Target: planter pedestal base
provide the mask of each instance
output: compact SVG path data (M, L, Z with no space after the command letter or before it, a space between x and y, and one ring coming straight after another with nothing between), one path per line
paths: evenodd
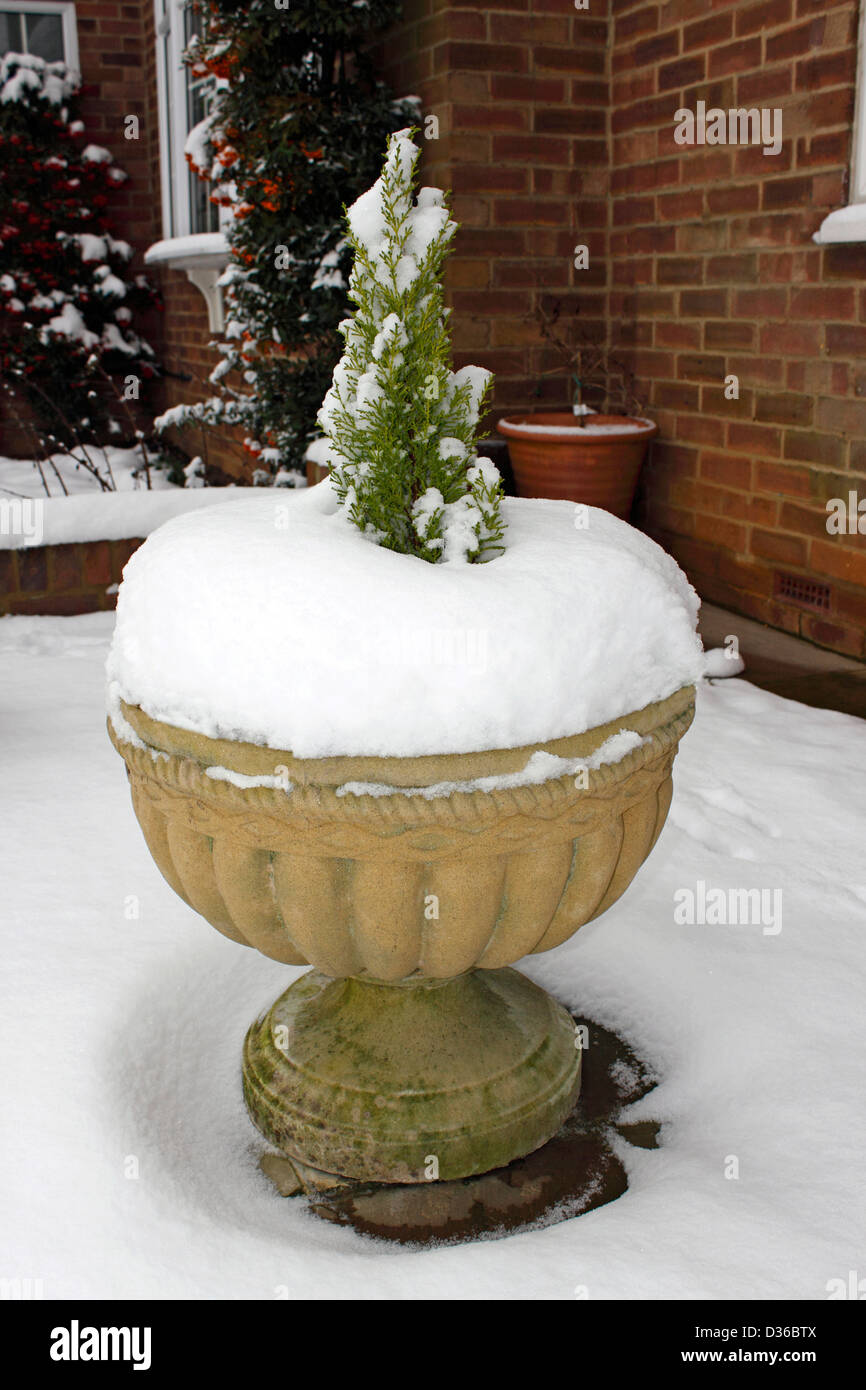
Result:
M450 980L414 978L390 984L357 977L335 980L314 969L295 982L249 1030L244 1049L243 1076L246 1102L253 1121L273 1146L307 1167L361 1181L415 1183L461 1178L498 1168L540 1147L554 1135L573 1107L580 1088L581 1057L571 1016L544 991L513 969L475 970Z
M625 1042L590 1019L575 1018L585 1042L579 1099L562 1126L546 1144L504 1167L472 1177L410 1184L360 1182L319 1171L270 1148L260 1155L260 1168L281 1196L303 1202L316 1217L353 1228L362 1234L416 1247L502 1236L571 1219L620 1197L628 1188L626 1170L617 1152L623 1142L645 1149L658 1147L660 1125L646 1115L641 1121L629 1120L629 1108L653 1090L658 1076Z

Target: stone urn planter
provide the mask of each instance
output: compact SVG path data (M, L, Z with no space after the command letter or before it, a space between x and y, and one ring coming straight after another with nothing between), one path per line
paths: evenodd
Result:
M171 887L222 934L289 965L312 965L248 1031L243 1056L243 1086L249 1113L266 1140L303 1168L363 1180L404 1183L468 1176L506 1164L547 1142L568 1115L580 1089L581 1054L570 1017L545 991L509 967L523 956L556 948L620 897L651 850L665 821L671 797L671 770L678 743L693 718L694 688L688 685L634 713L576 735L526 747L439 756L295 758L288 750L211 737L164 723L125 703L109 721L109 734L127 766L134 809L154 859ZM518 774L539 753L558 759L556 777L521 785ZM617 761L603 761L603 745L626 728L636 744Z
M568 500L602 508L623 519L629 516L640 471L650 440L657 434L657 425L650 420L628 416L591 414L584 425L579 425L571 412L534 412L499 419L497 430L507 439L518 496Z
M555 1134L575 1104L582 1080L579 1036L566 1009L510 966L524 956L556 947L620 897L654 844L669 808L673 756L693 713L694 685L704 672L695 593L677 564L652 541L599 509L579 528L567 502L505 499L493 461L477 453L475 436L492 377L480 366L451 367L439 271L455 230L442 190L413 187L420 152L410 129L391 135L381 177L346 212L355 258L349 291L357 312L339 325L346 345L316 419L322 433L306 456L332 467L329 478L291 499L260 494L180 515L148 537L124 571L108 670L109 731L127 766L136 814L158 867L179 895L223 934L285 964L311 966L247 1032L242 1080L250 1116L307 1192L349 1181L412 1184L485 1174L537 1149Z

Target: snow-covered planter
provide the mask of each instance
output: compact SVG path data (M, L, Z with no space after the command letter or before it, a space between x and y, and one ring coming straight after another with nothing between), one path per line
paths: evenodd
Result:
M278 506L270 494L175 519L153 535L126 565L111 663L112 736L129 769L133 803L152 854L170 885L221 932L280 961L314 965L249 1032L243 1065L249 1112L270 1142L305 1165L358 1178L422 1182L434 1156L443 1179L487 1170L541 1145L555 1132L577 1096L580 1062L568 1014L536 986L506 967L527 953L556 947L623 893L665 823L676 744L692 719L693 683L701 672L694 597L672 560L647 539L600 511L578 532L568 503L510 500L504 505L511 540L505 554L489 565L442 567L376 547L348 525L327 482ZM296 599L315 584L315 606Z
M580 1090L580 1052L568 1012L509 965L527 953L554 948L622 895L654 843L668 812L672 760L693 713L693 686L703 670L695 594L673 560L646 537L602 511L590 510L579 528L569 503L502 499L494 466L476 455L474 432L485 382L479 368L451 372L435 273L453 227L437 189L406 199L414 158L407 135L393 136L377 202L366 195L348 213L358 259L352 282L359 314L344 326L347 348L319 418L335 464L330 480L283 500L271 491L175 519L150 536L126 567L108 672L111 737L127 764L135 810L156 863L175 890L222 933L285 963L313 965L249 1031L244 1055L244 1091L254 1123L311 1183L311 1170L365 1180L416 1182L486 1172L540 1146L558 1129Z

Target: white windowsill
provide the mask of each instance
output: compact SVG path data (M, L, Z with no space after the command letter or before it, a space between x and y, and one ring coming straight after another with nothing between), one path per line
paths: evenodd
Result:
M145 253L145 264L162 265L174 269L185 270L189 281L200 291L207 305L210 332L220 333L224 326L222 296L218 281L229 260L228 244L222 232L195 234L162 240L151 246Z
M224 265L228 263L229 255L228 244L222 231L199 233L162 240L151 246L145 253L145 261L149 264L167 264L175 268L186 269L204 265L212 265L216 259L222 259Z
M846 243L866 241L866 202L854 204L835 210L826 217L819 228L813 235L813 241L819 244Z

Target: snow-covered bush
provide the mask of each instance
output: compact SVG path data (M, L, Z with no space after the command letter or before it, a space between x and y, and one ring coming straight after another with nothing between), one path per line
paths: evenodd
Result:
M211 200L232 210L226 232L233 258L223 277L226 323L220 360L209 377L215 392L206 401L175 408L161 420L162 427L192 425L219 430L222 444L231 443L226 426L236 427L247 454L258 465L255 482L291 484L303 480L305 453L320 402L341 349L336 327L347 311L346 287L352 252L343 239L342 211L377 175L381 149L389 133L417 116L416 99L396 103L388 87L375 76L369 51L372 38L399 16L399 0L298 0L276 6L273 0L212 0L208 7L200 6L204 33L192 41L186 57L196 77L212 76L216 89L211 114L191 132L185 148L191 168L211 184Z
M113 192L126 178L106 149L87 142L78 112L80 77L61 62L47 63L36 56L8 53L0 61L0 371L12 414L23 405L23 422L36 429L47 452L58 445L69 446L135 432L121 382L131 376L138 382L154 374L153 351L133 327L136 312L155 303L155 293L144 278L129 276L130 245L113 237L109 209ZM126 392L126 399L137 399L137 385Z
M414 198L415 169L420 155L409 128L391 136L382 175L347 211L348 236L356 256L348 287L357 312L339 325L346 346L317 418L326 437L335 488L353 523L386 548L444 562L486 559L502 547L501 480L491 460L476 455L475 431L493 376L486 370L470 365L453 373L440 280L441 268L455 229L442 190L424 186Z

